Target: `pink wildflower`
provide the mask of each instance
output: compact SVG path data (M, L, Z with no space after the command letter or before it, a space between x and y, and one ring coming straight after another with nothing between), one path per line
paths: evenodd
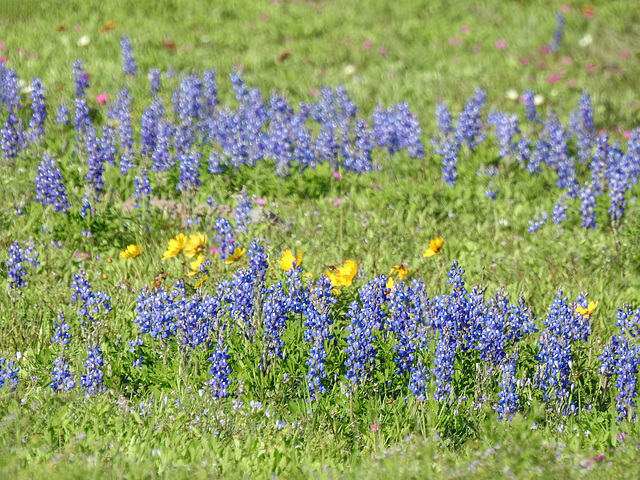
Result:
M363 42L362 47L365 51L369 51L371 48L373 44L373 41L369 39L365 39Z
M254 203L261 205L265 205L266 203L266 199L264 198L258 198L254 200Z
M462 25L460 29L460 31L462 34L466 34L470 33L471 28L467 25Z
M596 66L592 64L588 64L586 67L586 71L590 73L595 72L596 70Z
M341 180L341 178L342 178L340 173L336 171L333 172L333 177L339 180Z
M101 104L105 104L108 98L107 94L103 92L104 93L100 93L96 98L96 101Z
M342 198L340 198L336 199L333 203L334 208L335 207L339 207L341 204L343 200Z
M549 46L545 44L546 45L541 45L539 49L540 53L547 54L551 51Z
M508 45L505 39L500 39L495 42L495 47L499 50L503 50L507 49Z
M459 38L457 37L451 37L448 42L450 46L455 46L460 45L461 42Z

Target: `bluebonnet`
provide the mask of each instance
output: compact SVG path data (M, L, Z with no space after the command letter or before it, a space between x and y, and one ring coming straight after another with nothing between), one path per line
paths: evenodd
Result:
M559 288L547 317L543 322L545 329L542 333L538 342L539 353L536 358L540 362L537 368L535 379L537 385L543 393L543 399L547 401L554 397L559 403L558 407L568 407L570 410L562 410L561 414L572 410L572 405L569 404L569 397L574 385L571 379L572 356L575 352L577 342L586 342L591 333L591 324L588 316L584 316L576 311L578 304L584 302L584 296L578 299L577 303L569 304Z
M149 107L145 109L141 117L140 124L141 147L140 152L145 155L149 155L153 153L156 147L158 134L159 124L160 119L164 117L165 113L165 109L160 99L156 97L152 101Z
M247 192L245 187L241 191L237 196L237 204L234 217L235 223L235 232L247 232L247 226L250 222L250 213L252 209L251 200Z
M589 167L591 171L591 181L593 185L594 192L596 196L600 195L606 185L607 178L607 166L610 155L611 146L609 145L608 136L605 134L595 138L596 147L596 151L589 164Z
M66 102L62 101L59 106L56 112L56 117L53 124L68 125L70 124L69 118L70 112L68 108Z
M76 135L81 136L86 132L86 130L92 126L92 122L89 113L89 108L84 98L80 97L74 100L74 117L73 122L74 128Z
M69 365L66 357L62 354L55 359L53 363L53 369L50 373L51 379L50 387L54 392L69 391L76 387L76 382Z
M554 206L552 210L552 220L559 228L563 221L568 219L567 212L568 207L565 202L566 202L566 198L563 194Z
M337 137L334 128L330 125L321 125L319 133L315 141L315 153L318 163L325 162L325 161L330 163L334 169L337 167L339 146Z
M527 228L528 233L532 234L538 231L544 224L548 219L548 213L542 213L544 214L534 216L534 219L528 222L528 230Z
M476 149L474 148L485 139L482 133L482 121L481 117L482 109L486 103L486 92L480 89L476 89L473 97L467 99L465 106L457 120L454 135L459 142L467 144L472 149Z
M149 69L149 71L147 76L149 83L151 93L154 94L159 92L161 88L161 74L160 70L156 68Z
M284 293L281 281L270 287L266 294L266 299L263 306L264 322L264 341L267 358L272 358L276 357L282 359L283 355L282 348L284 344L282 337L286 329L289 309L290 309L288 295Z
M386 327L388 331L392 332L395 338L395 344L393 349L395 356L394 361L396 365L396 374L401 375L406 372L410 371L414 364L416 351L418 347L419 325L417 308L412 302L412 298L413 288L405 285L404 282L395 282L389 295L388 304L388 314L386 323Z
M219 157L218 153L214 150L212 150L208 161L208 165L207 169L212 175L216 175L222 173L224 171L220 163Z
M532 122L541 123L541 119L536 107L534 98L536 94L534 90L530 89L525 89L522 96L522 100L524 104L525 108L526 118Z
M631 134L627 144L627 149L625 153L625 158L624 162L627 166L628 170L630 185L636 185L640 179L640 127L631 132Z
M387 279L381 275L366 283L358 292L361 304L355 299L351 304L345 317L350 319L350 323L345 329L349 333L347 337L347 346L345 350L347 357L344 363L347 368L345 378L351 383L353 388L367 378L375 368L376 363L375 356L377 352L373 345L376 339L375 332L381 330L386 315L382 308L386 301L386 285Z
M545 124L544 130L542 134L549 144L549 155L546 156L546 162L552 169L556 170L558 178L556 184L560 188L567 189L569 198L576 198L579 190L579 186L573 158L569 154L569 150L567 144L567 136L563 126L555 115L551 115L549 119Z
M213 69L203 71L202 88L202 94L203 100L201 110L201 117L211 117L215 109L219 103L217 96L218 88L216 82L216 71Z
M117 128L119 138L121 158L119 166L122 174L125 174L134 167L132 162L134 151L133 128L131 114L131 106L132 98L129 89L124 85L119 91L111 109L107 113L110 119L117 120L118 127Z
M56 161L46 152L44 151L41 162L37 169L37 175L34 181L35 184L36 196L35 200L45 205L53 205L55 212L67 213L68 209L70 205L67 198L66 189L62 182L63 178L60 169L57 165Z
M452 285L452 292L448 294L442 294L433 299L431 315L432 315L431 325L438 333L434 358L434 367L432 371L436 384L434 398L439 402L448 401L452 394L452 383L454 372L454 363L458 350L464 351L472 348L477 330L475 325L474 304L470 299L462 277L464 271L455 260L450 270L447 283Z
M596 136L596 132L594 124L593 113L593 109L590 95L585 91L583 91L579 102L579 107L571 113L570 120L570 130L577 137L578 157L581 164L591 159L591 153Z
M615 145L609 149L607 160L607 168L606 172L608 185L610 204L608 211L612 224L618 225L624 215L627 204L625 195L630 186L629 172L627 166L623 163L624 157L621 151Z
M141 292L136 299L135 316L134 321L138 326L140 334L150 333L153 338L167 339L175 335L177 331L177 324L174 317L175 302L174 300L180 293L179 286L177 292L170 293L162 286L151 291L145 288Z
M171 139L173 135L173 129L171 124L163 118L160 118L157 124L156 130L155 147L152 154L152 159L153 163L152 170L158 172L168 171L172 168L174 163L169 150L171 143Z
M85 368L85 372L81 377L81 385L84 387L86 396L96 395L106 390L104 383L104 374L102 370L104 363L100 346L87 346L88 353L86 362L83 364Z
M186 75L180 79L179 88L173 91L172 102L174 109L174 113L178 118L180 122L190 125L197 121L200 115L202 86L202 81L198 75Z
M306 376L308 389L311 399L319 400L319 394L326 392L326 387L322 384L322 379L326 378L325 365L325 360L327 356L325 348L325 341L333 337L330 328L333 323L330 307L336 302L331 293L332 283L328 277L321 277L310 290L309 301L305 303L303 312L305 317L303 339L310 344L309 358L306 362L309 368Z
M12 68L6 67L4 63L0 67L0 103L5 105L7 111L17 111L21 108L20 103L20 93L19 78L16 72Z
M103 315L112 310L110 302L111 297L102 291L93 292L89 283L86 278L86 273L80 268L73 278L71 286L74 292L69 302L79 304L77 314L86 320L91 322L95 321L97 315Z
M495 188L494 184L491 182L486 192L485 193L485 197L492 199L490 200L494 200L497 198L497 194L499 190Z
M300 169L300 171L304 171L307 167L315 168L317 161L314 151L315 147L311 137L310 129L305 125L303 115L296 115L292 118L291 125L291 130L293 146L293 157Z
M516 152L516 144L514 141L514 137L520 133L518 117L514 114L509 114L502 112L492 112L488 115L487 122L495 127L495 135L498 140L500 149L498 156L502 158L512 157Z
M427 399L428 388L427 383L430 379L429 370L427 366L423 362L421 358L417 359L415 367L412 368L410 372L409 386L408 387L416 399L418 401L423 402Z
M502 377L499 384L500 390L498 394L499 400L496 410L498 419L506 419L511 420L513 416L517 412L519 404L519 395L516 388L518 382L515 376L517 366L518 354L514 353L501 365Z
M381 106L377 106L372 116L372 135L375 140L376 145L387 150L389 154L393 154L403 149L407 149L408 156L415 158L424 156L424 147L420 139L422 132L419 123L415 114L410 111L408 103L402 102L387 109L383 110Z
M29 139L31 142L42 141L44 134L44 123L47 117L45 101L44 88L40 79L36 77L32 82L30 96L32 102L31 107L32 111L32 115L29 122Z
M456 164L459 162L458 156L460 149L460 143L456 140L452 139L448 139L440 145L433 145L435 153L443 157L442 164L442 180L451 186L455 186L458 176Z
M290 313L302 314L309 300L309 294L307 286L301 279L302 271L302 267L298 265L297 267L289 269L285 273L287 277L285 283L288 287L288 304Z
M150 181L147 172L145 168L141 166L138 170L138 174L134 179L134 197L136 201L136 208L144 208L142 207L148 208L150 201L152 191Z
M435 113L436 119L436 124L439 131L441 135L445 138L450 136L453 132L453 122L451 114L447 106L446 102L438 101L436 105Z
M22 127L16 115L13 111L10 111L0 131L0 149L5 158L9 159L17 157L23 146L24 135L22 129Z
M193 191L201 184L199 176L200 156L200 152L196 150L191 150L188 152L178 155L178 167L180 173L176 189L182 192Z
M634 422L636 415L634 411L637 407L635 401L637 394L637 382L638 366L640 362L640 352L636 344L636 338L640 332L640 309L634 311L626 304L623 308L619 308L616 320L616 325L619 330L619 334L613 335L606 345L602 354L599 358L601 364L599 372L607 377L617 376L615 386L618 392L616 399L617 420L622 421L626 419L630 422Z
M86 95L86 90L89 86L89 75L85 73L83 65L82 60L78 59L73 63L72 67L72 76L74 80L75 84L75 99L82 98Z
M233 230L231 223L225 217L218 217L215 222L214 229L217 232L216 241L219 245L219 252L221 259L226 260L231 255L232 255L235 248Z
M563 37L564 31L564 15L557 11L555 15L556 19L556 28L553 35L552 39L549 45L550 52L557 52Z
M8 277L7 281L11 289L21 289L28 284L25 279L27 273L24 267L28 262L32 267L37 268L41 267L38 261L39 254L35 251L33 246L27 243L24 248L21 247L18 241L14 241L8 248L9 258L6 262L8 269L7 273Z
M12 391L17 390L19 382L18 374L20 370L20 368L16 366L14 360L7 363L6 359L0 359L0 389L4 388L6 384L9 385Z
M580 191L579 198L581 202L580 211L582 219L582 226L586 229L597 229L598 227L596 222L597 216L595 212L596 204L596 196L593 182L587 182Z
M120 43L121 48L122 62L122 67L124 75L129 75L134 77L138 77L138 71L137 66L135 60L133 56L133 51L129 37L126 35L122 35Z
M228 345L226 345L223 333L219 333L214 354L208 359L212 363L209 370L209 374L212 378L205 384L210 388L211 395L215 398L225 398L229 396L228 390L231 385L230 375L232 370L229 364Z
M61 346L67 346L72 336L69 332L70 328L64 316L63 310L59 310L57 316L57 320L54 320L54 335L51 339L51 342L54 343L60 342Z
M86 182L85 187L92 192L96 199L98 195L101 192L105 182L103 177L104 171L104 163L96 135L95 129L92 127L87 129L85 139L85 147L87 168L87 172L84 178Z
M115 165L115 157L117 153L116 140L115 132L114 128L108 125L103 125L101 128L101 134L99 142L99 153L102 163L111 165ZM126 173L126 171L121 171L122 174ZM122 169L122 162L121 167Z

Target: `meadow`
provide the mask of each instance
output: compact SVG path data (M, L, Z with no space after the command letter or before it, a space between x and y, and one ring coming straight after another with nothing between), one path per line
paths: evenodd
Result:
M639 475L636 394L640 349L640 186L640 100L636 85L640 69L640 10L630 2L467 2L237 1L49 2L0 5L0 323L0 473L3 478L579 478L635 478Z

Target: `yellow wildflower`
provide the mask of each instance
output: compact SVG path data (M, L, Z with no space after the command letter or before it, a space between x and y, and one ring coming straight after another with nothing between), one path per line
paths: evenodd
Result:
M331 280L333 286L350 286L357 272L357 265L356 261L352 260L347 260L343 266L335 270L334 272L328 271L324 274Z
M389 277L387 282L386 284L386 288L390 290L393 290L394 285L394 281L392 277Z
M302 252L299 250L297 250L297 257L295 257L291 251L292 250L285 250L281 259L277 260L281 267L286 271L297 267L301 264L302 260Z
M126 247L126 249L120 252L120 258L133 258L139 256L141 252L141 247L135 244L131 244Z
M396 265L392 266L390 273L390 276L396 273L399 280L400 280L406 276L409 272L409 270L402 264L398 264L400 265Z
M436 255L441 249L445 242L437 236L435 239L431 241L429 247L425 252L422 257L430 257Z
M162 260L164 261L176 255L181 252L187 241L187 237L183 233L179 233L176 237L169 240L168 242L168 246L166 250L163 254Z
M184 247L184 253L187 258L192 258L199 254L205 248L207 241L207 235L199 232L196 233L191 235L190 234L189 238Z
M589 318L591 315L595 310L599 302L597 300L596 302L590 301L587 307L586 308L578 306L576 310L577 313L581 314L584 318Z
M205 259L203 255L199 255L197 259L194 261L190 263L191 271L187 273L187 276L194 276L198 273L200 272L200 266L204 263Z
M196 289L200 287L203 283L205 281L208 279L208 276L206 275L199 280L198 280L194 286Z
M246 253L247 249L245 248L240 248L236 247L232 255L225 259L225 264L229 264L233 263L237 261Z

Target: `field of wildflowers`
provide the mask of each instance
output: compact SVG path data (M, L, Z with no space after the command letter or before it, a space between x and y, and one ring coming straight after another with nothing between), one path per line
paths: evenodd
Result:
M444 477L612 477L638 474L637 380L640 361L640 207L637 200L640 176L640 133L637 88L640 13L624 2L509 5L490 1L484 7L418 6L378 1L366 12L349 2L241 2L233 6L164 0L153 7L48 2L38 11L16 6L0 14L0 276L4 278L0 306L0 471L9 477L226 478Z

